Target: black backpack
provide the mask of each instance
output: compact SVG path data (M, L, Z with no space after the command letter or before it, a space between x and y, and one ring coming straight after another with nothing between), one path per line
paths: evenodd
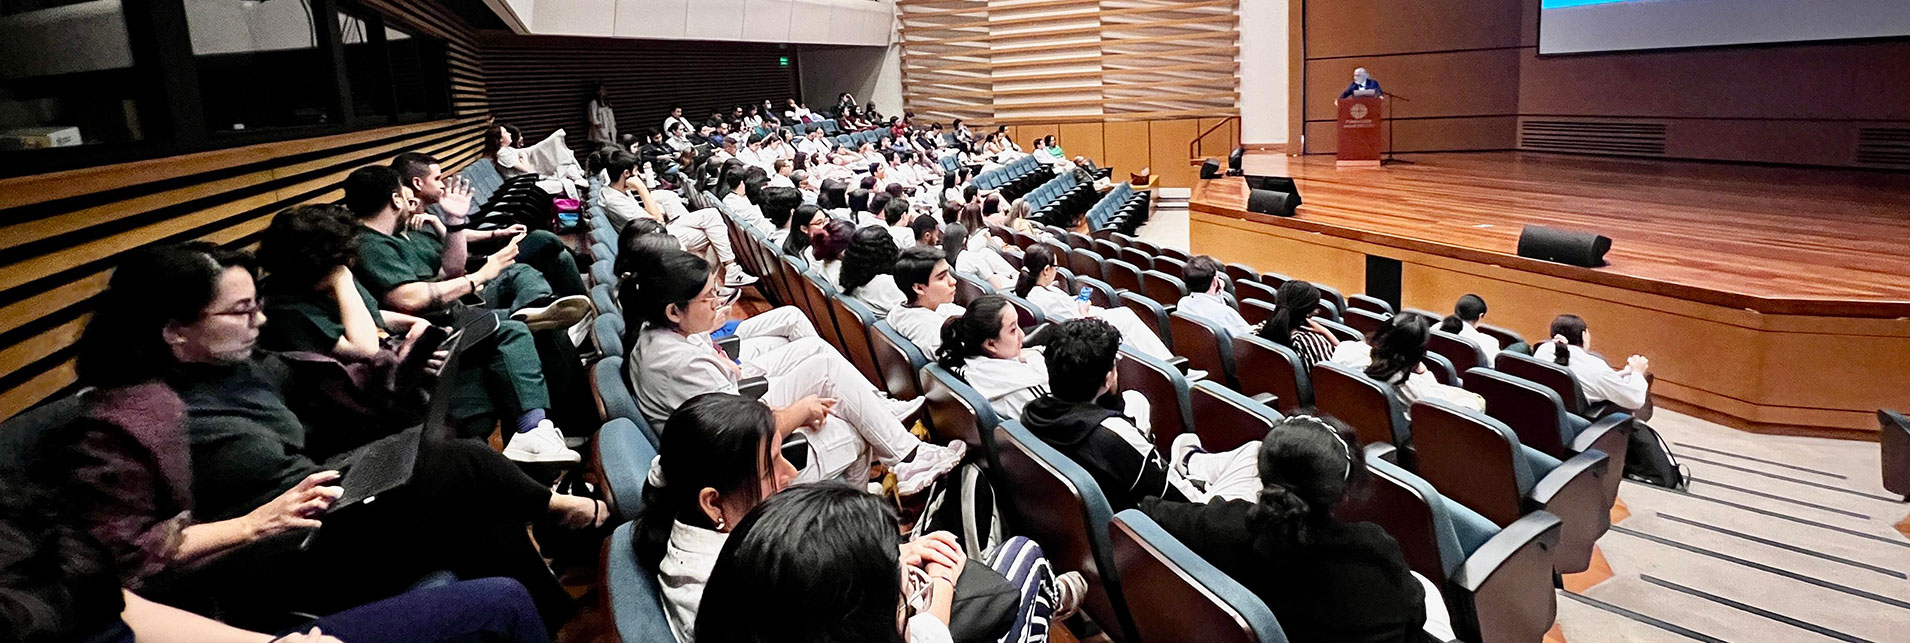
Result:
M1634 419L1628 445L1624 473L1625 478L1638 482L1681 491L1687 489L1690 483L1689 470L1678 462L1661 436L1653 429L1642 421Z
M982 468L977 463L966 463L932 484L928 492L928 502L911 533L910 538L919 538L935 531L947 531L958 536L967 556L972 560L985 561L1006 538L1005 527L995 500L994 490Z

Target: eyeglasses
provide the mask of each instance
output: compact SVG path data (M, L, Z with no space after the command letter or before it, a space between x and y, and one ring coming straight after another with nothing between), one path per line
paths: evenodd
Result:
M718 286L706 296L698 298L698 301L707 300L711 302L712 308L720 308L730 305L739 298L740 293L739 289Z
M246 317L248 322L255 322L263 311L263 307L255 300L240 303L238 307L229 310L207 313L207 317L234 316L241 316Z

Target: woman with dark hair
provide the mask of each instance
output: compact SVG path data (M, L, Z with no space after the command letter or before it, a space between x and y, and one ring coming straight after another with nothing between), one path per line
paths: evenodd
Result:
M791 232L783 239L782 249L787 254L805 258L813 235L822 228L825 223L832 220L825 211L814 205L804 204L796 207L789 223Z
M912 416L922 403L886 400L842 355L820 337L800 308L786 306L753 316L737 325L734 332L743 342L734 359L712 345L708 334L726 323L736 291L721 286L707 262L688 253L667 251L646 262L625 285L622 303L627 321L639 330L631 345L627 374L642 412L655 425L665 427L684 400L709 392L735 393L742 378L766 377L768 389L761 399L777 409L778 426L785 431L798 430L809 436L816 460L802 473L805 480L845 478L866 481L871 457L894 468L904 495L916 493L958 464L965 449L959 441L946 448L920 442L899 421Z
M802 256L809 265L814 268L833 286L839 286L843 255L850 245L852 236L857 231L854 223L839 219L828 219L824 224L812 227L809 247L803 251Z
M1003 296L990 294L977 298L968 305L963 314L949 319L942 327L940 344L933 357L942 367L959 376L984 396L1002 420L1017 419L1026 404L1044 395L1048 384L1048 372L1040 349L1023 347L1024 336L1016 308Z
M609 91L605 83L597 82L587 107L588 133L587 139L593 143L606 144L614 144L618 137L616 118L609 99Z
M1078 606L1087 586L1077 572L1054 577L1038 546L1023 537L1011 538L996 549L992 566L1012 571L1005 584L984 560L971 561L953 535L940 531L896 547L898 526L892 509L878 497L837 481L791 486L753 508L722 541L695 617L695 638L707 642L827 641L937 643L1025 642L1046 640L1049 621L1067 618ZM994 600L982 600L981 592L994 593Z
M1172 359L1173 355L1156 333L1143 322L1132 310L1125 308L1105 308L1094 306L1076 293L1065 292L1058 284L1058 269L1055 264L1054 248L1047 244L1036 244L1026 249L1014 292L1042 310L1050 321L1057 322L1086 317L1106 320L1120 332L1123 340L1145 354L1164 360Z
M833 214L839 211L846 213L849 207L849 203L847 199L847 183L834 179L826 179L821 182L816 205L820 208Z
M1552 339L1540 344L1533 352L1533 358L1554 362L1568 368L1580 384L1587 401L1611 406L1632 413L1637 419L1648 420L1653 413L1649 390L1652 379L1649 373L1650 360L1640 355L1630 355L1623 369L1612 369L1600 355L1591 352L1591 334L1584 319L1576 315L1564 314L1554 318L1549 330Z
M1258 500L1211 500L1201 504L1146 498L1137 507L1184 544L1258 596L1276 616L1288 639L1297 643L1338 642L1414 642L1424 640L1423 630L1451 630L1435 588L1411 571L1396 540L1372 523L1347 523L1334 518L1334 509L1363 487L1368 475L1360 446L1352 431L1335 418L1296 414L1281 421L1260 441L1247 445L1258 453ZM1439 607L1428 621L1429 606Z
M885 214L887 207L896 199L887 191L878 191L870 194L867 205L864 209L855 213L854 221L857 227L877 227L886 225ZM898 187L893 184L889 187Z
M892 273L900 253L888 229L869 227L856 230L842 256L840 270L834 283L843 297L856 300L864 305L879 319L886 319L890 311L904 304L905 297L896 284Z
M1332 333L1313 321L1312 316L1321 299L1319 290L1307 281L1289 279L1276 290L1275 312L1258 330L1262 338L1293 349L1301 361L1303 369L1310 369L1315 363L1332 358L1339 341Z
M357 253L358 229L349 211L335 204L291 207L277 214L261 238L258 259L267 276L260 284L266 313L274 322L262 329L258 343L266 350L316 352L349 364L364 364L380 373L404 360L414 342L432 325L424 319L393 311L382 311L370 293L354 279L348 264ZM458 381L448 414L461 435L472 437L488 434L500 419L517 430L509 432L505 456L519 462L579 462L582 456L565 445L563 432L547 417L551 402L533 336L522 322L505 319L484 342L464 353L465 368L451 375Z
M1423 366L1430 327L1429 321L1417 315L1402 314L1391 317L1365 342L1340 342L1336 346L1330 361L1362 370L1370 378L1389 385L1391 393L1404 409L1408 409L1419 399L1440 399L1477 411L1484 411L1485 400L1476 393L1442 383Z
M520 148L523 144L523 138L520 130L512 125L500 124L486 130L484 156L495 163L501 175L508 178L524 174L535 174L535 170L522 156Z
M1460 297L1455 304L1453 315L1446 316L1439 326L1439 330L1457 335L1479 346L1485 355L1485 366L1490 367L1501 348L1497 338L1478 331L1477 326L1487 312L1487 305L1481 297L1475 294L1468 293Z
M426 573L447 569L464 577L511 576L529 588L546 616L565 615L571 603L525 536L524 523L542 520L573 528L597 526L607 514L600 501L553 493L482 442L422 440L411 479L377 500L326 513L337 492L313 493L314 486L337 478L318 462L340 454L310 450L313 445L363 433L363 427L308 425L292 410L324 402L295 378L288 362L275 353L257 351L258 330L268 321L258 299L248 257L201 243L143 249L129 254L115 271L77 348L80 383L103 391L163 383L182 403L168 421L184 424L147 426L137 448L118 442L107 455L86 456L106 470L74 475L118 490L95 496L100 505L83 509L102 523L158 526L189 510L182 524L238 518L292 494L298 498L298 527L319 526L304 550L259 573L272 578L246 588L250 602L295 606L304 611L330 611L401 591ZM166 480L182 493L156 504L154 480ZM102 413L143 413L139 407L107 408ZM141 547L150 542L134 537L114 546ZM85 435L70 444L87 444Z
M988 283L998 290L1006 290L1013 287L1016 269L1004 259L989 243L990 233L981 221L980 205L971 203L961 207L958 215L960 222L947 224L943 228L942 246L950 263L957 273L970 275Z

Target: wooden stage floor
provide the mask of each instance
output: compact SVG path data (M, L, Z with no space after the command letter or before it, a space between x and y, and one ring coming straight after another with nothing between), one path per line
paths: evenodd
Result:
M1330 156L1249 155L1244 164L1249 174L1294 176L1304 203L1292 218L1246 212L1246 187L1239 177L1202 181L1189 200L1191 250L1355 292L1397 284L1403 306L1444 312L1460 294L1478 293L1492 305L1488 323L1513 329L1529 339L1542 339L1554 314L1577 313L1597 331L1595 349L1615 359L1638 353L1651 357L1655 396L1667 406L1743 429L1875 437L1875 409L1909 405L1910 364L1910 174L1502 152L1400 155L1406 162L1379 168L1336 169ZM1614 242L1605 267L1589 269L1517 257L1517 238L1526 223L1606 234ZM1389 272L1369 273L1376 256L1399 261L1397 282L1389 282Z
M1895 317L1910 314L1910 175L1882 172L1769 167L1506 152L1407 154L1383 168L1335 168L1332 156L1289 157L1276 152L1250 152L1243 164L1247 174L1294 176L1304 201L1294 221L1363 233L1371 241L1435 244L1513 256L1522 225L1533 224L1600 233L1614 240L1607 266L1596 270L1617 286L1769 312L1840 309L1847 315ZM1234 179L1209 182L1196 192L1193 204L1244 210L1243 186Z

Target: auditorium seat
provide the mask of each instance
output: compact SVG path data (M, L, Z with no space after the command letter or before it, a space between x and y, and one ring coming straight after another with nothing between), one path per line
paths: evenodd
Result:
M1232 343L1236 370L1237 390L1250 397L1269 394L1276 398L1272 406L1285 413L1292 413L1300 408L1314 406L1314 397L1309 374L1303 367L1301 358L1290 348L1255 335L1233 336Z
M1337 322L1342 319L1341 306L1329 298L1325 297L1326 292L1323 286L1321 292L1322 296L1311 316L1315 318L1320 319Z
M1277 302L1277 290L1262 283L1255 279L1245 279L1233 278L1232 282L1235 295L1239 300L1256 299L1270 303Z
M1010 305L1014 307L1017 312L1019 326L1027 333L1047 322L1045 313L1038 307L1028 300L1016 295L1011 291L1003 291L996 293L1008 301ZM1066 284L1062 282L1064 289Z
M1500 525L1509 525L1529 512L1543 510L1562 520L1559 546L1555 553L1555 568L1561 573L1577 573L1589 568L1595 542L1609 529L1611 505L1606 501L1602 479L1608 469L1608 456L1596 450L1581 453L1564 462L1520 444L1514 431L1495 419L1442 400L1430 399L1416 402L1411 409L1417 473L1445 495Z
M1123 390L1132 390L1147 398L1150 407L1148 420L1157 449L1163 454L1169 453L1172 439L1187 430L1192 424L1190 395L1191 387L1180 371L1167 363L1140 352L1123 343L1117 357L1118 379Z
M1104 278L1102 266L1104 259L1100 254L1088 249L1074 248L1069 251L1069 267L1076 275L1100 279Z
M1525 342L1524 338L1516 332L1505 328L1484 324L1479 324L1476 329L1482 333L1493 337L1498 340L1502 350L1512 350L1530 355L1531 346ZM1518 350L1514 347L1524 347Z
M1880 442L1881 477L1884 488L1910 502L1910 423L1901 412L1881 408L1877 413L1881 433Z
M1185 260L1167 256L1157 255L1153 261L1153 270L1165 273L1173 276L1177 278L1184 278L1185 268Z
M862 302L854 299L831 295L827 301L842 342L842 353L869 382L882 381L882 373L876 361L869 328L877 321L875 317Z
M1089 590L1081 608L1111 638L1120 643L1137 643L1131 622L1108 536L1112 513L1096 481L1084 469L1028 432L1018 421L1008 421L995 428L995 440L999 448L999 479L1015 493L998 496L1007 512L1015 534L1026 536L1041 544L1044 553L1057 572L1078 571L1086 581Z
M1264 284L1277 289L1286 282L1291 280L1291 277L1278 273L1268 272L1263 272L1260 276L1259 281Z
M1189 293L1185 284L1179 276L1158 270L1150 270L1141 273L1141 293L1165 306L1173 305Z
M1240 263L1228 263L1224 265L1223 269L1230 278L1237 282L1259 282L1259 273L1253 267Z
M1141 274L1149 268L1144 268L1124 260L1109 259L1104 261L1102 265L1103 275L1106 281L1117 290L1141 293Z
M1011 265L1017 272L1023 268L1025 259L1025 253L1020 249L1010 244L1008 244L996 250L1004 261Z
M616 528L603 543L602 568L604 589L601 594L605 612L611 616L618 638L626 643L673 641L675 635L669 623L656 577L645 570L636 559L634 543L635 523L626 523Z
M1130 242L1129 246L1137 249L1152 257L1164 255L1163 248L1157 244L1142 239L1136 238Z
M1428 351L1421 360L1423 366L1439 383L1449 386L1461 386L1462 382L1454 365L1446 358L1438 353Z
M1118 258L1122 247L1118 244L1105 238L1094 238L1091 249L1105 259L1110 258Z
M952 273L956 280L956 290L954 302L957 306L967 307L972 301L986 294L993 294L995 290L992 285L976 277L966 273Z
M1040 242L1036 237L1019 231L1013 231L1014 245L1025 251L1027 249Z
M657 453L656 446L642 426L626 418L618 417L605 422L595 437L594 469L603 482L607 503L612 513L608 522L613 524L635 520L643 506L643 491L648 470Z
M620 315L612 314L601 314L593 322L593 338L600 354L605 357L625 357L625 353L622 339L625 329L623 320Z
M591 288L590 295L592 303L600 315L607 314L617 314L622 310L615 297L614 284L596 284Z
M1243 299L1238 302L1237 309L1249 324L1263 324L1272 318L1276 307L1273 303L1257 299Z
M1353 329L1364 336L1369 336L1379 331L1391 316L1359 308L1352 308L1344 312L1342 320L1343 324Z
M1364 341L1365 335L1346 325L1333 320L1314 317L1313 321L1333 334L1341 341Z
M659 436L643 416L625 377L623 356L613 356L598 361L592 367L593 396L597 399L600 415L606 423L621 418L631 421L639 431L653 446L659 443Z
M1383 300L1363 294L1355 294L1346 298L1346 312L1353 310L1364 310L1384 316L1389 316L1394 312L1393 305Z
M1422 309L1408 308L1403 308L1399 314L1405 314L1416 315L1426 320L1428 324L1435 327L1443 321L1444 316L1434 312Z
M1201 437L1202 448L1210 452L1229 451L1247 443L1264 439L1267 434L1284 417L1267 403L1273 400L1271 394L1262 399L1254 399L1211 380L1203 380L1193 384L1190 391L1190 410L1194 432Z
M1131 508L1115 515L1109 532L1115 567L1120 574L1137 636L1143 641L1201 641L1205 643L1284 643L1287 639L1274 615L1259 597L1173 537L1141 511Z
M1155 254L1161 256L1172 258L1184 263L1192 259L1192 255L1186 251L1173 247L1161 246Z
M1209 377L1229 387L1237 386L1234 374L1236 364L1233 356L1231 333L1213 321L1187 313L1178 311L1170 314L1169 321L1175 355L1186 358L1190 369L1199 369L1207 372Z
M801 271L796 283L799 288L806 303L802 307L812 322L818 334L844 357L849 357L852 353L834 317L831 301L836 300L834 288L814 267L808 267Z
M1404 408L1392 392L1390 385L1373 379L1360 371L1337 363L1323 361L1315 364L1309 375L1314 391L1315 405L1320 411L1337 418L1351 426L1362 443L1391 445L1401 450L1397 453L1405 467L1412 468L1411 435Z
M904 400L911 400L923 394L921 383L918 378L920 370L928 361L917 345L902 335L884 320L871 325L872 350L881 374L879 381L883 383L883 388L893 397Z
M1591 406L1585 397L1580 383L1567 367L1553 362L1535 359L1529 355L1503 350L1495 359L1495 370L1523 379L1553 390L1565 405L1567 411L1573 414L1589 417Z
M1094 306L1104 308L1118 307L1120 303L1116 289L1110 284L1104 281L1088 277L1077 276L1073 281L1073 288L1068 291L1078 293L1080 288L1085 287L1090 288L1090 303Z
M1529 643L1541 640L1553 626L1557 611L1551 550L1559 540L1561 525L1557 517L1543 511L1533 512L1502 528L1471 510L1445 498L1423 479L1388 461L1383 447L1370 451L1365 458L1373 478L1368 493L1342 506L1335 514L1343 520L1373 522L1387 531L1401 546L1410 567L1439 586L1452 613L1454 631L1460 640L1478 643Z
M1463 373L1475 367L1489 367L1484 350L1471 341L1454 334L1440 330L1435 327L1430 331L1427 346L1428 352L1445 358L1456 373Z
M601 285L612 285L617 283L612 262L605 260L599 260L592 263L590 269L591 283Z
M1167 309L1153 299L1133 291L1121 291L1119 295L1122 306L1134 311L1140 320L1154 330L1169 350L1174 349L1169 318Z
M968 444L970 454L983 454L992 469L996 462L997 447L992 430L1001 422L986 398L954 374L932 361L920 371L927 400L924 405L931 426L938 441L960 440Z
M1142 250L1132 246L1122 247L1119 253L1118 258L1131 264L1137 268L1136 272L1153 269L1153 255L1149 254ZM1111 255L1108 259L1115 259Z
M1522 443L1561 461L1594 449L1609 455L1607 475L1603 479L1608 502L1616 500L1629 442L1631 415L1624 413L1616 413L1594 421L1570 414L1555 391L1527 380L1489 369L1478 368L1466 373L1465 388L1485 397L1487 414L1513 428Z

